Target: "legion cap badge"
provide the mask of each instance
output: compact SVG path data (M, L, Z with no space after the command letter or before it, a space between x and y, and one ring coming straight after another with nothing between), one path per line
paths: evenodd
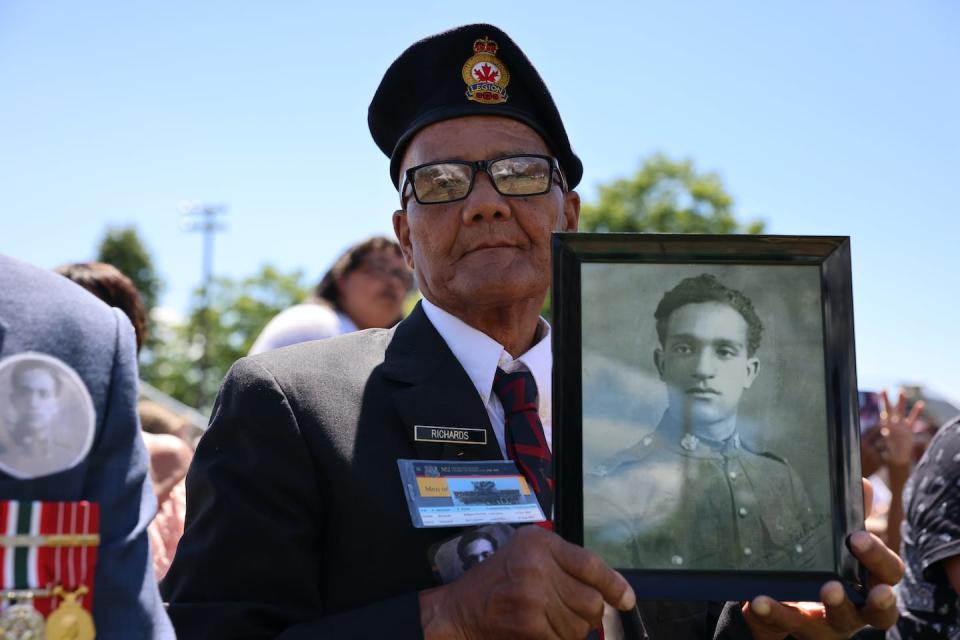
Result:
M510 73L501 60L496 57L498 46L496 42L486 37L474 41L473 47L475 54L466 61L462 68L462 77L467 86L466 96L469 100L484 104L497 104L506 102L508 98L506 87L510 80Z

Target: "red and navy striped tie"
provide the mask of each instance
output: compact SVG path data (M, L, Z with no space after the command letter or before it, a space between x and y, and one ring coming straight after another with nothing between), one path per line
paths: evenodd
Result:
M554 499L552 455L547 443L538 411L538 395L536 383L531 372L526 370L507 373L498 367L495 376L493 389L502 404L505 414L504 436L508 457L515 462L536 495L547 520L542 526L552 529L552 512Z

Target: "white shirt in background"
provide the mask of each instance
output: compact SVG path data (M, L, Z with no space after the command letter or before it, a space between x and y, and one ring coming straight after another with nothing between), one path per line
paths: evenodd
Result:
M302 303L286 309L269 321L252 346L249 355L254 355L298 343L313 340L324 339L356 331L357 327L346 315L323 303Z

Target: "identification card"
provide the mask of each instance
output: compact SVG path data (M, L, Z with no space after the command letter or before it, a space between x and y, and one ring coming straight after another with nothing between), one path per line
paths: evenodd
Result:
M398 465L413 525L418 528L470 526L497 523L520 524L545 521L545 517L535 496L513 462L508 460L459 462L455 461L432 461L399 459Z

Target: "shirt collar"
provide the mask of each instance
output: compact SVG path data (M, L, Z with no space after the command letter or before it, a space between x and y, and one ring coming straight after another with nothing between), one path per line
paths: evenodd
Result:
M549 408L551 399L551 378L552 356L549 324L540 317L541 338L533 347L516 359L512 358L500 343L423 298L421 304L427 316L472 381L485 405L491 396L496 369L500 367L509 372L517 370L521 364L531 371L537 386L541 410L545 407Z

